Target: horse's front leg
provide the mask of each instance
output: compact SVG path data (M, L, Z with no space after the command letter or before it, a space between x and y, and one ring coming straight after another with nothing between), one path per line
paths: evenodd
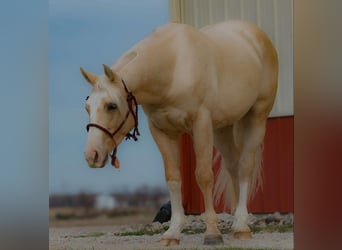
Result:
M196 155L196 169L195 174L197 182L202 192L204 200L205 206L205 217L207 229L205 235L204 244L211 244L209 245L221 244L223 243L223 239L221 234L217 227L218 222L216 213L214 209L213 202L213 193L214 177L212 167L213 138L213 133L212 122L211 117L209 111L205 109L201 109L197 116L197 118L194 122L193 127L193 137L194 147Z
M169 229L165 232L160 243L162 246L166 246L179 245L180 237L184 222L184 210L182 205L181 186L181 176L179 166L179 152L178 137L171 137L167 135L161 131L157 128L149 120L149 125L151 133L162 155L165 171L165 175L170 195L171 203L171 211L172 209L171 221Z

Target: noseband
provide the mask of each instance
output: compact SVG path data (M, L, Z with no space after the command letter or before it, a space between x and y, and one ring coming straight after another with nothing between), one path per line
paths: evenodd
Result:
M124 120L123 120L115 131L111 133L110 131L103 127L95 123L91 123L87 124L86 128L88 133L90 127L95 127L99 129L109 136L114 142L115 144L115 148L113 149L113 153L110 155L112 159L111 163L114 167L114 163L116 159L116 155L117 147L116 143L114 139L114 136L121 130L128 118L130 113L131 113L134 119L135 124L133 130L132 134L130 132L126 134L125 139L126 140L133 138L134 142L138 140L137 136L141 136L140 135L138 128L138 105L135 97L131 91L129 91L123 79L122 78L122 83L124 88L127 95L126 99L128 106L129 109L126 114ZM134 103L135 107L136 112L135 113L133 109L133 105Z

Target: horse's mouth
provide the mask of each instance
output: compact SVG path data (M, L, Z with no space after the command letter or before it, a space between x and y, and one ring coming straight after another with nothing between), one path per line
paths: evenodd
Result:
M96 153L92 161L93 162L88 162L89 167L94 168L103 168L106 164L108 159L108 155L107 153L105 157L104 157L102 161L100 161L99 157L100 156Z

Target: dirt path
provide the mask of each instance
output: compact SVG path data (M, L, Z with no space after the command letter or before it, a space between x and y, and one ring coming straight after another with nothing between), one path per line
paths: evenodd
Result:
M139 222L140 217L131 217L137 221L128 220L124 220L128 224L116 224L112 225L104 224L98 225L90 224L86 225L77 223L69 226L54 223L50 224L49 236L50 242L50 250L102 250L117 249L121 250L142 249L146 250L153 249L181 249L185 250L190 249L206 249L227 250L233 247L237 248L258 249L293 249L293 214L283 215L276 213L266 215L250 216L250 225L253 232L253 238L249 240L236 240L229 234L232 221L232 217L226 214L218 215L219 221L218 227L223 234L224 241L224 245L209 247L203 245L205 225L201 216L188 216L184 228L181 238L181 242L179 246L175 247L162 248L159 244L162 234L169 227L169 222L161 224L159 222L153 223L143 223Z
M161 238L161 234L136 236L118 236L114 234L123 228L119 226L102 226L100 227L86 227L64 228L50 228L50 250L70 250L75 249L84 250L97 249L101 250L114 249L126 250L131 249L162 249L158 243ZM274 232L272 233L254 233L252 240L239 240L233 239L229 234L224 234L224 245L216 248L221 249L232 247L250 248L285 249L293 249L293 232L282 233ZM204 237L203 233L200 234L182 235L180 247L164 248L167 249L215 249L215 247L206 247L202 245Z

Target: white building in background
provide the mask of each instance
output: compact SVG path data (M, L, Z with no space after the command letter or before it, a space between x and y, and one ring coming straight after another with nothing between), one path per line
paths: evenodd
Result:
M106 194L100 194L96 196L95 201L95 208L100 209L105 209L109 210L113 209L117 207L117 203L115 198L113 196Z

